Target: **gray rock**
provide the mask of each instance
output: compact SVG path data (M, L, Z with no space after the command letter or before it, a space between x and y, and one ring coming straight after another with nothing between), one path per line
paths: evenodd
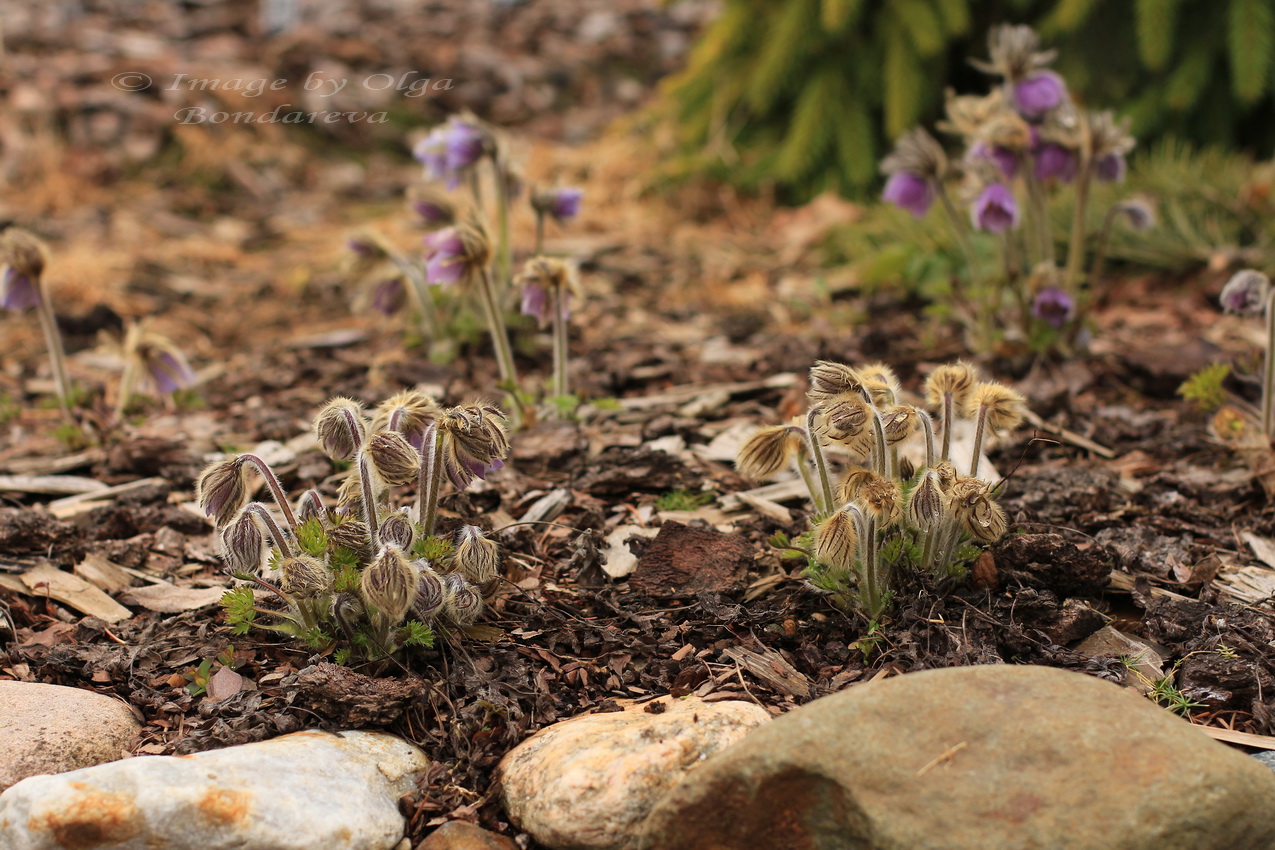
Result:
M28 776L60 773L119 759L127 755L127 749L141 728L128 706L121 701L83 689L30 682L0 681L0 781L0 792Z
M684 773L710 755L725 748L771 717L762 707L742 701L705 702L694 696L680 699L663 698L620 711L576 717L544 729L506 755L499 768L503 795L510 820L541 843L556 850L627 850L635 845L636 829L662 794L679 781Z
M391 735L372 732L329 733L306 731L263 742L181 757L141 757L52 776L38 776L23 780L0 795L0 835L6 839L5 850L61 850L68 847L125 850L303 850L320 847L356 850L391 850L401 841L406 826L397 806L398 798L413 789L415 776L429 765L419 749Z
M984 666L926 671L868 683L816 701L754 731L736 745L706 761L663 797L641 829L640 847L664 850L790 848L865 850L1019 850L1026 848L1084 850L1265 850L1275 847L1275 776L1252 759L1214 740L1128 689L1081 674L1040 667Z
M1272 770L1275 771L1275 751L1261 751L1263 752L1254 753L1253 756L1256 760Z

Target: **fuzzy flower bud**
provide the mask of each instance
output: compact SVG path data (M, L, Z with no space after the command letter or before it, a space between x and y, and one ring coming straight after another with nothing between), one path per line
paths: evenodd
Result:
M914 433L920 424L919 419L920 415L916 408L906 405L897 405L882 414L882 422L887 444L894 445L906 439Z
M347 398L337 397L326 403L314 420L314 429L323 450L332 459L342 461L350 461L354 459L366 438L366 427L361 404Z
M552 320L553 303L557 303L562 319L566 320L570 313L570 301L576 285L574 272L568 264L556 258L534 257L527 262L522 271L514 280L520 285L522 294L521 309L522 313L536 318L542 328Z
M874 476L874 480L869 481L860 492L859 502L867 513L876 518L879 527L887 527L898 522L901 516L901 494L898 482Z
M371 437L364 450L372 468L379 477L391 486L400 486L416 481L419 475L421 463L421 455L407 440L403 435L395 431L383 431Z
M798 427L786 425L784 426L770 426L763 428L753 435L739 450L736 460L736 467L740 474L747 478L757 480L769 477L782 469L804 444L804 431Z
M220 531L222 553L227 572L234 574L256 574L268 557L269 549L266 526L254 510L241 510L235 518Z
M331 571L318 559L303 554L293 557L283 559L279 566L280 574L280 589L288 596L303 598L312 598L332 592L334 583Z
M572 187L532 191L530 201L533 208L538 214L548 215L561 222L575 217L579 212L583 195L583 189Z
M28 231L21 228L12 227L5 230L0 237L0 262L3 266L3 272L0 276L0 307L14 311L23 311L36 306L40 298L40 280L47 262L47 252L42 242Z
M1042 289L1034 298L1031 309L1032 316L1045 322L1056 329L1060 328L1073 318L1075 314L1075 307L1073 299L1061 288L1050 286Z
M859 372L845 364L822 360L815 363L809 374L810 389L807 394L811 401L826 401L845 394L861 392L863 379Z
M316 519L322 520L326 519L326 512L320 492L312 488L302 493L298 499L295 508L297 517L300 522Z
M402 622L416 595L417 577L410 563L398 547L386 545L382 548L380 553L372 563L361 572L359 591L365 603L378 611L392 623Z
M1155 226L1156 216L1151 206L1144 201L1137 199L1132 199L1116 204L1116 210L1122 214L1130 227L1139 231L1145 231Z
M425 430L437 414L440 408L433 398L417 390L406 390L393 395L377 407L371 426L372 432L387 431L395 431L401 433L413 447L419 450L423 444Z
M1031 121L1041 120L1050 111L1061 105L1067 96L1065 83L1059 75L1051 71L1039 71L1020 80L1013 86L1013 101L1015 107L1023 117Z
M907 172L898 172L889 177L882 194L883 200L911 213L916 218L924 217L935 200L936 192L930 181L918 175Z
M963 478L954 483L952 490L952 509L954 514L971 537L982 543L992 543L1001 538L1007 530L1007 518L1003 510L990 496L990 485L980 480L971 478Z
M458 626L468 626L476 622L483 610L484 605L481 594L458 573L450 573L443 576L445 602L444 611L447 617Z
M854 441L865 433L872 414L866 401L860 397L853 397L846 400L834 402L823 407L817 425L819 433L828 440L844 444Z
M985 408L986 425L994 433L1012 429L1018 426L1024 418L1025 400L1021 394L997 382L980 382L975 388L969 401L963 411L967 418L974 418Z
M216 526L227 525L249 500L247 468L240 457L211 463L200 475L196 483L197 502L206 515L212 518Z
M366 523L358 520L344 519L328 530L328 537L329 545L333 547L343 547L356 554L360 560L365 560L371 557L371 545L369 537L369 530Z
M383 542L396 546L406 551L411 547L415 534L414 524L406 514L400 511L390 512L382 521L378 532Z
M1242 270L1231 277L1223 289L1220 298L1220 302L1224 310L1229 313L1243 314L1260 312L1264 309L1271 290L1270 280L1265 274L1252 270Z
M446 287L454 284L467 282L481 272L490 260L492 250L490 238L479 219L472 217L462 224L437 231L426 236L426 275L429 283Z
M453 561L454 569L470 582L481 587L493 581L500 574L500 562L499 545L486 537L478 527L466 524L459 532Z
M945 514L946 498L943 492L938 473L930 469L913 489L909 495L906 511L908 523L921 530L928 530L938 523Z
M848 511L841 510L834 513L816 527L814 542L814 553L817 560L835 569L844 570L854 570L858 535L853 519Z
M424 623L428 623L442 612L446 601L446 596L443 578L424 561L416 561L416 567L418 567L416 593L411 609L414 617Z
M973 365L964 361L948 364L936 367L927 380L925 388L927 404L935 408L940 408L943 404L946 396L950 395L954 404L960 406L965 404L977 381L977 371Z

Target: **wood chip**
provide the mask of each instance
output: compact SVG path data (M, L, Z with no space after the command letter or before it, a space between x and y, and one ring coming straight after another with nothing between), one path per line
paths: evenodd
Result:
M159 477L149 477L109 487L97 481L100 486L92 490L81 491L75 495L70 496L50 502L47 506L48 510L56 516L62 511L74 507L80 503L92 500L96 501L108 497L112 497L131 492L151 486L166 484L166 479Z
M80 476L62 475L1 475L0 480L0 491L47 495L88 494L95 494L108 489L108 485L94 479Z
M127 603L140 606L152 611L163 613L177 613L196 609L218 603L227 590L223 587L203 588L181 587L167 583L128 589L120 598Z
M1257 748L1275 751L1275 737L1242 732L1221 728L1197 725L1196 728L1217 740L1249 747Z
M788 696L805 698L811 695L812 687L808 678L794 667L775 650L766 648L759 652L740 647L728 647L723 652L723 656L735 662L766 686L774 691Z
M15 475L52 475L83 467L90 466L105 459L106 455L102 449L94 448L80 452L52 457L19 458L9 461L5 465L6 471Z
M741 501L763 516L784 524L790 523L792 519L791 512L776 502L745 492L736 494Z
M527 509L518 522L534 522L551 521L557 519L570 504L572 500L572 495L569 489L560 488L552 491L540 498Z
M119 565L110 561L98 553L89 553L74 569L74 573L110 595L130 586L132 582L132 576Z
M17 576L0 576L0 586L34 597L48 597L81 613L98 618L112 624L130 618L131 612L83 578L61 570L48 563L43 563Z

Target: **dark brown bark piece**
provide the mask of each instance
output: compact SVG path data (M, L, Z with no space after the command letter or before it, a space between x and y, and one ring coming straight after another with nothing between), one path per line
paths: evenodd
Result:
M634 591L652 596L671 596L711 592L723 592L737 587L741 583L752 560L753 546L741 536L725 534L712 529L684 525L675 521L665 523L639 559L638 566L630 581L630 586Z

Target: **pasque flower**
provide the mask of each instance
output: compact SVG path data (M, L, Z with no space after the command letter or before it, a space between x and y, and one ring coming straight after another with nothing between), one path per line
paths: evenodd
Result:
M1117 183L1123 182L1126 171L1126 161L1123 153L1109 153L1099 158L1096 164L1096 176L1100 181Z
M1035 152L1034 175L1039 180L1055 179L1063 183L1069 183L1075 178L1077 171L1077 158L1074 152L1055 142L1045 142L1039 146Z
M899 138L894 149L880 164L881 171L888 176L883 199L911 212L918 217L924 216L935 199L938 185L949 173L949 162L941 145L924 129L918 127Z
M0 307L11 311L22 312L34 307L39 303L39 291L36 283L30 277L11 266L6 266L3 271L3 277L0 283Z
M1017 226L1019 219L1019 211L1013 192L1003 183L993 183L985 187L976 200L971 211L972 224L978 229L994 233L1000 233Z
M485 229L476 218L471 218L464 223L426 235L424 240L427 247L426 258L426 276L430 284L447 286L466 281L479 273L486 267L491 255L491 245Z
M926 214L935 199L935 191L926 179L915 174L907 172L899 172L890 176L883 192L882 199L912 213L919 218Z
M1019 156L1012 150L1003 146L976 140L971 146L968 153L968 158L976 160L980 159L989 161L995 164L1006 179L1012 179L1017 173L1019 162Z
M461 178L484 157L495 154L495 142L490 132L473 121L453 116L444 124L435 127L427 137L417 144L413 151L413 156L424 165L428 176L432 179L443 180L449 189L459 185Z
M583 195L583 190L575 187L563 187L554 189L534 191L531 197L531 204L536 213L549 215L559 222L573 218L579 213Z
M1061 77L1052 71L1037 71L1016 82L1013 86L1013 102L1015 107L1023 117L1033 121L1042 119L1051 110L1061 105L1066 98L1066 86Z
M1051 286L1041 289L1034 298L1031 310L1032 316L1045 322L1055 328L1060 328L1074 317L1075 311L1074 300L1065 291L1058 287Z

